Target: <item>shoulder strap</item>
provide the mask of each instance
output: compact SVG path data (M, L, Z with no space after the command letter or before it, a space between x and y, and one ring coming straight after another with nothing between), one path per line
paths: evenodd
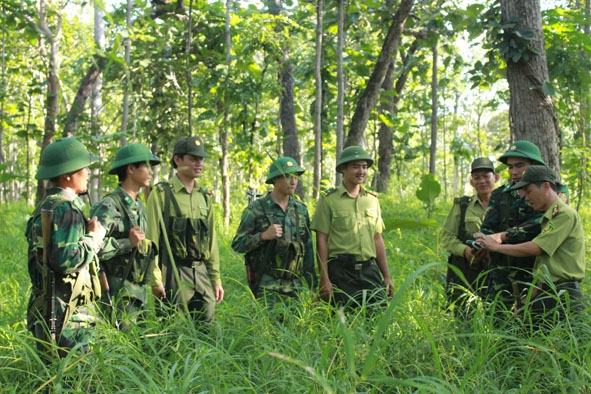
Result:
M457 199L456 199L460 205L460 220L458 228L458 238L463 240L465 232L465 219L467 208L472 199L471 197L467 196L463 196Z
M118 206L122 212L124 212L132 226L136 226L138 225L132 217L126 205L123 201L120 195L114 192L112 192L108 194L104 197L110 197Z

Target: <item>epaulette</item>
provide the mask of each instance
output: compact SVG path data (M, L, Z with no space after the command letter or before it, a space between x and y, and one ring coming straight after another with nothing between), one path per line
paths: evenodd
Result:
M378 198L378 193L367 187L364 187L364 190L369 194L377 198Z
M552 218L559 214L560 212L560 206L561 205L557 204L553 207L552 214Z
M334 188L330 188L322 192L325 196L328 196L334 193L337 189L333 187Z
M454 198L454 203L455 205L459 205L463 203L462 202L466 203L470 203L472 201L472 197L468 196L461 196L463 197L458 197Z
M558 196L564 203L568 204L569 198L567 194L563 192L559 192L558 195Z
M165 182L158 182L154 187L157 191L161 192L165 192L165 186L163 185L167 185L167 187L171 187L169 186L171 185Z

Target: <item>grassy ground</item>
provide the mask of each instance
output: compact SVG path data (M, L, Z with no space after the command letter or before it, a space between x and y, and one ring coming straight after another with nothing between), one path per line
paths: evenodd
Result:
M230 243L236 223L226 231L220 229L220 243L226 299L218 308L211 334L205 334L180 316L165 322L150 318L145 329L124 334L105 324L100 326L90 352L84 355L71 354L51 367L45 367L36 354L32 340L23 325L29 285L26 269L26 247L23 232L29 210L21 204L0 207L4 223L0 231L0 392L27 393L48 389L52 392L75 393L429 393L591 393L591 318L588 312L544 332L534 332L509 315L505 327L495 326L477 299L473 304L476 313L471 320L459 321L444 309L444 278L446 257L438 243L438 227L447 212L447 206L436 212L433 220L425 220L425 214L417 203L383 200L382 205L389 230L385 237L391 271L397 292L386 311L372 314L364 309L351 314L332 310L310 293L304 295L301 303L270 312L254 301L245 285L242 258L231 250Z

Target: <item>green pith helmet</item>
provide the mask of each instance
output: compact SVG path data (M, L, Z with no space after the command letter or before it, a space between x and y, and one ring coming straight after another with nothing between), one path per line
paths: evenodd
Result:
M507 164L508 157L517 157L532 160L539 163L539 164L546 165L546 164L541 157L541 154L539 149L536 145L531 142L523 140L512 142L509 148L499 159L502 163Z
M367 160L368 167L372 166L374 162L373 160L362 147L358 146L349 146L344 149L341 153L336 166L337 171L339 171L340 166L344 164L348 163L352 161L363 160Z
M144 145L140 143L132 143L119 148L116 153L115 161L112 167L109 171L109 174L115 174L120 167L130 164L142 162L149 162L151 167L158 164L162 161L157 156L153 155L151 151Z
M203 142L201 138L192 136L179 139L175 144L174 147L173 155L181 155L188 154L199 157L207 158L211 156L205 152Z
M84 146L81 142L74 138L61 138L56 140L45 148L41 155L41 161L35 178L39 180L50 179L57 177L61 175L75 172L88 166L94 162L95 158Z
M294 159L290 157L279 157L270 165L268 175L266 181L267 184L270 184L275 177L282 175L295 173L298 176L304 173L306 171L300 167Z

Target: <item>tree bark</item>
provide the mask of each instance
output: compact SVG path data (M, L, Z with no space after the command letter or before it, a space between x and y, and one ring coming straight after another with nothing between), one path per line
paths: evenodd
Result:
M365 146L365 142L364 133L371 113L376 104L380 90L393 54L397 52L400 39L407 18L414 4L414 0L402 0L396 13L394 16L372 74L369 79L366 87L359 98L355 111L350 124L349 132L345 146L356 145Z
M312 196L315 201L319 198L320 185L322 166L321 168L322 138L322 102L323 98L322 85L322 67L323 19L323 0L317 0L316 9L317 13L316 34L316 42L314 66L315 78L315 87L314 126L314 162L313 187Z
M539 54L529 53L529 59L520 59L516 62L509 58L507 60L507 76L510 92L510 129L513 140L528 140L536 144L540 149L543 158L549 166L559 173L560 169L559 150L560 132L552 98L544 92L544 86L549 80L541 17L540 0L501 0L502 22L506 23L516 17L518 22L513 30L530 29L534 32L534 36L529 44ZM513 31L509 31L504 34L513 34Z
M431 139L430 150L429 173L435 176L436 172L437 139L438 133L438 53L437 46L432 46L432 72L431 95L432 106L431 123Z
M336 142L336 148L335 157L339 157L344 145L344 108L345 86L345 80L343 64L343 57L345 36L344 19L344 0L337 0L338 14L338 18L337 23L338 27L337 34L337 119ZM335 169L335 186L338 186L341 182L342 174Z

